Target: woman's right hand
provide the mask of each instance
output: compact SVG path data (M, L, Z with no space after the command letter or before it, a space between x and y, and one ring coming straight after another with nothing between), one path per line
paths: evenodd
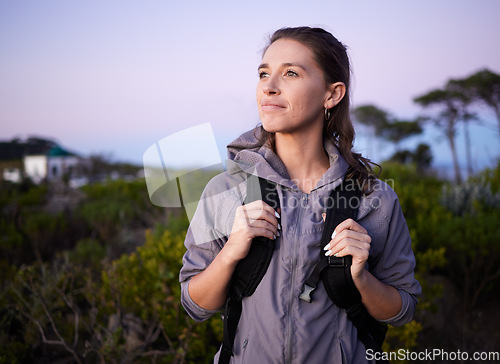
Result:
M203 271L193 277L188 286L189 294L194 302L200 306L208 310L220 309L226 301L227 295L227 288L238 262L242 259L246 257L249 251L254 237L261 236L273 239L278 235L279 227L278 220L279 216L274 209L263 201L259 200L239 207L236 210L235 218L230 236L223 248L208 267Z
M266 237L272 240L278 236L278 231L280 227L278 222L279 214L268 204L261 200L258 200L251 203L241 206L237 208L231 233L227 242L224 247L227 253L235 263L246 257L249 251L253 238L259 236Z

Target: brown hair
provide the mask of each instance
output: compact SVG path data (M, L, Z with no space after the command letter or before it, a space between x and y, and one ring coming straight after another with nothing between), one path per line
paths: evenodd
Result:
M352 150L355 133L350 114L350 64L346 46L339 41L330 33L321 28L301 27L294 28L282 28L273 33L263 53L265 53L268 47L276 41L283 38L297 41L311 49L319 66L323 71L326 83L344 82L346 89L346 93L342 100L330 110L331 117L325 121L323 134L333 141L350 166L350 171L347 177L358 181L364 192L366 193L370 183L376 176L372 166L381 167ZM274 149L274 134L263 130L260 141L265 142Z

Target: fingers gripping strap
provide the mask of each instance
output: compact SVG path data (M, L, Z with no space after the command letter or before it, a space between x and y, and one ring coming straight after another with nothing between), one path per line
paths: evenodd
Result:
M249 252L245 258L240 261L236 267L228 288L228 298L226 305L224 317L223 342L219 358L219 364L228 364L233 354L233 348L236 331L240 319L242 308L242 300L247 297L253 294L266 272L271 260L274 249L274 241L263 237L257 237L253 239ZM250 176L247 181L247 195L244 203L248 203L261 199L276 210L279 206L279 202L276 185L266 180L254 176Z
M322 277L325 288L329 296L336 305L346 310L347 315L357 329L358 337L363 343L367 349L371 349L377 352L382 352L381 345L385 337L387 326L374 319L368 312L361 301L361 296L355 285L351 274L352 256L338 257L325 257L321 249L320 256L321 262L317 265L321 267L320 277ZM330 240L330 235L337 226L346 219L350 218L356 221L359 206L361 201L361 191L358 189L343 189L341 184L339 189L334 190L331 195L333 202L334 209L327 212L326 224L322 239L321 246L326 245ZM379 360L378 363L387 363L387 361Z
M334 230L340 223L349 218L356 220L361 197L361 191L352 187L356 185L350 180L345 181L330 193L329 199L326 205L330 206L326 214L325 224L321 240L320 247L322 248L331 241L331 235ZM341 258L331 257L325 257L323 249L320 249L320 260L305 283L303 293L299 296L303 301L311 302L311 295L315 290L324 269L339 262Z
M233 274L229 287L229 295L240 299L252 295L265 274L271 260L274 249L274 241L264 237L257 237L252 240L250 249L246 257L238 263ZM279 206L279 202L276 189L276 185L267 180L253 176L249 176L247 183L247 196L244 203L249 203L257 199L261 199L275 209Z
M352 256L338 257L327 257L320 251L321 260L328 263L323 263L326 269L323 269L322 276L325 287L328 294L334 303L341 308L347 309L361 303L361 296L354 284L351 273ZM330 241L330 235L337 226L345 220L349 218L356 220L358 211L361 201L361 191L356 188L352 188L353 183L343 183L336 189L331 194L333 209L327 212L326 224L322 239L321 247L325 245Z

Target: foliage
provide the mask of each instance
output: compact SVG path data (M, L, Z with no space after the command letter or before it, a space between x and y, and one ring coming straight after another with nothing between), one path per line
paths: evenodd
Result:
M118 180L100 184L93 184L82 187L82 191L86 194L87 198L80 209L83 218L96 228L101 238L106 239L110 237L103 225L112 230L113 225L121 225L130 224L137 220L142 221L141 212L150 208L149 201L146 191L144 181L126 182L122 180Z
M383 128L380 133L384 138L393 142L398 146L399 142L409 137L414 135L421 134L423 130L420 124L420 120L410 121L393 119L385 125L383 125Z
M44 186L11 186L0 192L3 204L2 217L1 250L7 253L0 261L0 363L31 362L37 357L49 362L62 361L89 363L142 363L148 362L181 363L210 362L222 339L221 319L216 316L202 324L196 323L187 316L180 304L180 290L178 275L184 250L183 241L188 222L185 215L156 208L149 203L144 182L110 181L104 184L88 186L83 189L86 197L75 210L68 213L50 214L44 212L47 192ZM420 173L417 165L388 162L383 164L381 178L389 183L397 193L409 228L417 263L416 275L423 288L414 321L400 328L390 327L384 349L389 351L401 348L417 350L430 345L443 332L430 326L430 317L440 311L445 302L452 307L457 304L462 315L498 296L500 275L497 263L500 259L500 233L496 227L500 217L498 198L500 191L500 163L494 168L483 171L460 186ZM60 251L23 261L12 259L18 241L23 249L33 251L34 246L56 247ZM121 236L130 232L132 227L145 232L140 243L131 249L117 243ZM454 286L460 300L456 302L443 295L442 278ZM20 230L14 219L22 222ZM67 233L77 227L78 233ZM64 244L54 239L71 242Z
M475 178L475 179L467 182L461 185L447 185L443 187L441 198L441 204L453 213L453 215L463 217L480 213L482 209L491 210L495 210L500 209L500 192L493 193L490 185L482 178Z
M448 257L456 265L450 265L449 275L462 291L464 296L464 308L469 309L474 308L482 296L500 276L500 269L497 264L500 259L500 230L496 227L500 219L500 192L492 189L491 184L499 185L500 180L499 175L500 167L493 173L486 172L471 179L463 185L455 186L446 186L443 190L441 196L441 204L447 208L451 215L444 224L444 228L449 232L448 236L438 242L450 247Z
M389 327L387 338L384 348L387 351L395 351L399 348L410 350L416 348L418 334L423 328L423 324L419 320L419 312L432 309L431 302L440 297L441 287L435 284L428 284L425 276L429 270L445 266L446 262L444 255L445 251L442 247L437 249L425 243L426 237L422 238L420 234L423 226L428 223L425 219L435 208L438 203L437 197L441 189L442 182L431 176L421 176L415 165L409 164L405 165L392 162L387 162L382 165L381 178L387 181L391 181L392 186L397 193L409 228L417 264L415 274L423 289L425 298L420 298L415 319L402 327Z
M437 127L441 129L448 140L453 159L456 182L461 183L462 179L459 166L455 142L457 131L457 124L468 121L474 117L469 110L471 101L469 97L460 90L453 87L449 83L442 89L436 89L415 98L414 101L424 108L433 110L434 114L427 115L427 119L432 121Z
M481 105L485 105L493 111L498 123L499 130L500 132L500 75L493 72L487 69L483 69L461 80L450 80L454 85L459 88L470 97L475 104Z
M63 213L50 214L45 211L45 207L48 197L48 188L44 185L35 185L26 180L19 185L8 183L3 183L0 189L0 200L1 204L0 217L0 252L3 258L12 264L17 265L30 262L35 259L42 260L51 259L55 250L66 248L67 241L66 237L69 233L68 217Z
M400 348L404 348L406 350L411 350L416 348L417 344L417 340L418 336L422 329L422 324L414 320L401 327L396 327L390 326L386 336L386 339L383 344L382 348L384 352L397 352ZM391 363L406 363L409 361L400 360L395 361L391 361Z
M421 124L424 120L423 118L417 118L411 121L398 119L391 115L386 111L374 105L362 105L355 108L353 114L355 120L360 123L373 129L375 135L395 143L397 147L400 141L423 132Z
M39 355L45 344L51 348L49 352L58 357L67 357L78 363L92 363L98 361L108 363L137 363L154 361L168 363L207 362L214 354L221 339L221 319L214 318L206 325L195 324L186 314L180 304L180 290L178 275L184 250L183 243L186 223L181 224L178 218L171 216L172 226L184 226L184 230L173 231L170 226L157 226L155 231L147 233L145 244L131 254L125 254L113 262L99 266L99 258L104 256L104 250L97 241L89 239L80 241L72 252L59 254L51 263L37 263L19 268L11 285L6 289L5 302L6 311L2 325L2 340L0 344L0 358L16 357L20 347L26 349L24 342L32 348L32 355ZM91 270L101 268L101 276L93 274ZM94 261L88 265L87 257ZM15 330L16 325L22 328Z
M69 258L72 263L78 265L83 266L89 269L92 273L96 272L100 272L102 262L106 257L106 250L104 246L97 240L92 238L85 238L78 241L75 246L73 250L69 252Z
M498 266L500 259L500 232L497 227L500 216L500 206L498 202L500 179L500 162L495 169L489 169L471 178L465 185L456 185L438 180L431 176L420 176L414 166L390 163L383 165L382 177L386 178L392 177L394 187L400 200L410 232L417 263L416 275L423 288L423 294L417 307L416 321L429 331L429 314L446 304L457 309L462 317L466 317L473 309L482 305L497 294L500 283L500 270ZM440 281L432 278L443 277L455 287L460 301L453 302L451 297L442 297L443 288ZM464 331L456 335L468 335L468 331ZM461 330L466 330L464 324Z
M16 184L3 181L0 190L0 201L4 207L8 204L17 204L22 206L33 207L44 203L47 192L47 185L35 185L28 180L23 180L21 184Z
M495 168L487 168L483 171L479 173L475 176L471 176L470 181L472 182L481 183L489 188L493 194L497 194L500 190L500 158L496 164Z
M465 147L467 171L470 177L472 173L471 143L469 129L469 122L479 122L477 112L481 110L481 106L486 106L493 110L500 130L500 75L485 69L462 79L451 79L447 81L443 88L436 89L415 98L413 101L432 112L426 117L432 121L438 128L442 129L448 140L452 154L454 165L456 182L460 184L462 180L458 163L458 159L456 151L455 139L458 125L461 123L464 127Z
M10 340L8 347L1 347L7 357L11 353L10 349L11 345L18 346L24 343L31 348L31 356L35 357L39 352L41 343L47 344L54 347L52 354L60 354L65 351L77 362L81 363L82 359L77 350L79 333L80 311L77 306L77 301L81 288L85 283L85 275L79 273L64 255L55 259L52 264L37 262L30 266L22 266L17 273L12 283L6 290L6 315L9 319L6 326L1 327L4 334L8 333Z
M361 124L365 125L373 129L375 135L378 137L384 128L389 122L390 115L386 111L379 108L374 105L362 105L355 108L354 113L354 119Z
M182 263L181 258L184 252L183 239L183 234L173 234L167 229L163 230L159 229L153 233L148 232L145 244L130 255L124 255L119 259L113 262L110 268L103 272L103 295L108 302L107 307L122 320L127 314L131 314L142 322L143 332L150 333L157 339L147 341L147 333L139 346L140 351L144 351L143 347L147 343L151 346L150 350L154 350L165 355L165 363L197 362L206 360L217 351L215 346L208 341L205 346L199 339L215 335L209 325L196 325L186 314L180 304L180 286L177 279ZM130 341L130 336L124 338L125 349L130 351L137 349Z
M386 111L381 109L374 105L363 105L355 108L353 114L354 119L358 122L370 128L375 137L379 137L394 143L396 147L396 151L391 160L405 163L411 160L419 165L422 170L429 166L432 158L427 151L427 155L422 154L425 150L418 149L413 153L406 150L400 150L400 142L406 139L419 134L423 133L422 125L424 118L418 117L413 120L401 120L393 116Z
M416 167L418 172L425 173L429 171L433 157L431 153L430 146L424 143L420 143L415 149L414 151L406 150L402 150L395 152L388 162L395 162L401 164L413 163Z
M109 258L115 258L124 252L131 252L139 245L143 243L144 239L132 238L132 229L144 229L151 226L164 215L164 211L150 203L144 180L128 182L120 180L84 186L82 190L86 195L86 199L79 206L75 214L81 217L91 230L91 235L107 247Z

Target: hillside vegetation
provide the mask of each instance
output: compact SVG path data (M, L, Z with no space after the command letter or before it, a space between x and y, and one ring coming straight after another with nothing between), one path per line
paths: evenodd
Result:
M203 363L211 361L222 339L221 319L218 315L201 324L190 319L181 306L178 275L184 250L183 242L188 222L182 209L165 209L153 206L149 200L145 182L110 181L73 190L60 186L2 184L0 191L0 363ZM420 174L416 166L392 163L384 165L381 179L393 179L409 227L417 260L417 274L423 288L415 320L401 328L390 328L385 345L385 350L440 348L456 351L496 351L500 344L499 314L495 312L500 302L500 228L500 164L470 177L466 183L456 184Z

